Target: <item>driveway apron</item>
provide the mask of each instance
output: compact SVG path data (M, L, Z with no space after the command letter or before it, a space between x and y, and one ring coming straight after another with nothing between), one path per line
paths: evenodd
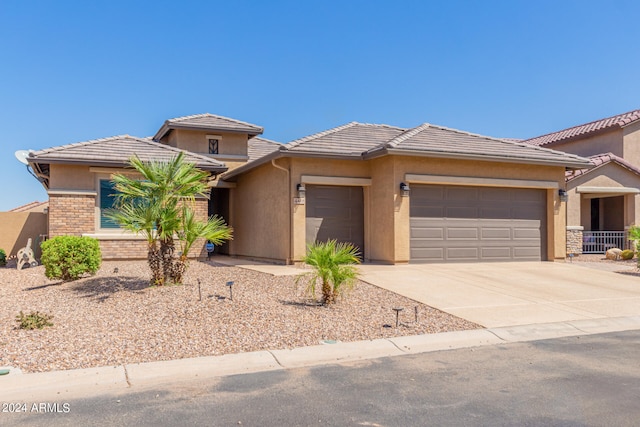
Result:
M384 265L364 264L360 266L362 280L487 327L495 327L566 321L640 315L640 275L624 274L587 268L579 263L529 262L510 262L506 263L435 264Z

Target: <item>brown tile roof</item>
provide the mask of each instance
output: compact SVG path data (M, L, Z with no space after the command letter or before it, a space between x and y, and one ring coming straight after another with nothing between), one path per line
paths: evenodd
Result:
M263 128L253 124L222 116L206 113L201 114L186 116L166 120L153 138L154 140L158 141L172 129L181 129L204 130L230 132L246 133L252 136L262 134L264 130Z
M595 166L590 169L578 169L565 172L565 180L568 182L581 176L597 169L600 167L612 162L619 165L635 174L640 175L640 168L633 165L622 158L611 153L604 153L589 157L590 162Z
M353 122L295 140L280 147L278 151L228 172L222 178L231 179L271 159L284 156L335 157L343 158L364 159L390 154L492 161L553 165L577 168L587 168L592 166L588 159L576 155L529 145L525 143L493 138L429 124L424 124L414 128L406 129L386 125L368 124Z
M96 166L103 166L120 167L126 165L131 157L137 155L142 161L166 161L171 159L181 152L185 153L185 160L194 163L200 168L207 171L220 172L226 170L225 165L207 156L193 153L153 141L147 138L139 138L127 135L120 135L107 138L98 139L50 148L30 153L28 161L35 164L65 163L78 164L86 164Z
M529 139L524 141L528 144L537 146L541 146L551 144L558 143L580 137L614 128L619 128L640 120L640 110L634 110L629 112L584 124L576 126L556 132Z
M248 142L248 153L249 161L252 161L278 150L282 145L282 144L274 141L259 137L253 137Z
M567 164L586 164L586 159L570 154L533 146L524 143L494 138L426 123L408 130L385 144L385 148L390 152L397 151L415 152L417 154L445 157L456 157L504 161Z
M367 151L380 145L401 134L404 129L386 125L367 124L355 122L353 122L298 139L284 145L283 150L291 152L303 152L329 154L361 156L363 152Z
M34 211L41 212L45 209L44 208L48 207L49 202L48 201L42 202L37 201L33 201L24 205L14 208L8 211L9 212L32 212Z

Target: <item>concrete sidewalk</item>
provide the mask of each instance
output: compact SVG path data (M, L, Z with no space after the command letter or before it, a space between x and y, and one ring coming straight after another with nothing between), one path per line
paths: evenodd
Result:
M307 367L328 364L347 363L382 357L501 344L583 335L640 329L640 316L529 325L402 337L345 343L328 344L284 350L270 350L219 356L73 370L42 373L23 374L16 370L5 376L0 376L0 401L8 402L61 401L68 399L120 393L137 389L141 391L159 385L178 385L196 381L214 381L219 377L265 371Z

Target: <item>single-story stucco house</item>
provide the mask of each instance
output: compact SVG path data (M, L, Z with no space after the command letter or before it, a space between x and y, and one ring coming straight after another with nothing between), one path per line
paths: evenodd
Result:
M593 168L591 161L578 155L510 140L497 139L429 124L408 128L353 122L284 144L260 138L263 127L209 113L166 120L153 138L139 138L126 135L83 142L32 152L27 160L49 193L49 236L72 234L96 237L100 241L105 259L146 257L145 243L140 237L126 233L102 216L103 209L110 207L111 174L125 172L128 159L135 154L144 160L164 160L184 150L187 159L211 174L211 197L197 201L199 216L221 214L234 229L234 239L216 250L230 255L286 263L300 262L309 242L334 238L357 245L364 260L387 263L536 260L558 260L566 257L565 173Z
M626 232L630 226L640 224L640 109L583 124L527 140L522 142L535 146L549 148L590 158L593 167L586 169L568 170L566 174L566 187L568 195L567 208L567 229L568 251L573 254L590 253L601 253L609 247L628 247Z

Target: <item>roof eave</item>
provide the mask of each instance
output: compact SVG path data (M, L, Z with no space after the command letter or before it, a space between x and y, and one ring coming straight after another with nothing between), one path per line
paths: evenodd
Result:
M28 163L37 165L44 164L58 164L81 165L104 167L115 167L120 168L129 166L129 162L116 161L100 160L90 159L92 160L84 159L65 158L47 159L28 158ZM204 163L194 162L197 168L210 172L214 172L218 174L223 173L229 169L224 165L220 166L203 164Z
M195 125L187 125L165 122L153 138L156 142L164 137L170 130L178 129L187 130L203 130L207 131L240 134L247 134L252 137L260 135L264 132L264 128L248 128L231 129L220 127L201 125L203 126Z
M386 154L403 155L452 159L463 160L471 160L490 161L506 163L529 164L553 166L560 166L572 169L589 169L594 165L585 158L584 161L576 160L560 160L556 161L540 159L533 159L476 154L458 153L434 152L417 151L413 150L384 148L384 149L369 153L363 158L370 158L379 157Z

